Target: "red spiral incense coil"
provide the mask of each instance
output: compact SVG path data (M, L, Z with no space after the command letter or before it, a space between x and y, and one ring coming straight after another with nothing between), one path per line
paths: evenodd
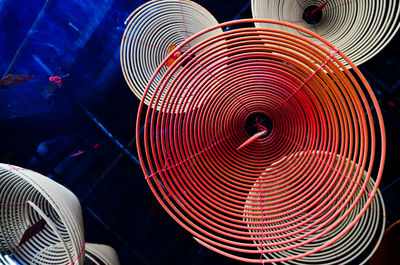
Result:
M137 120L137 149L142 168L150 188L164 209L201 244L221 254L239 260L253 263L278 262L302 259L327 248L351 230L364 214L375 197L382 174L385 155L385 139L383 119L376 99L368 83L354 64L340 51L327 41L310 31L288 23L261 19L247 19L224 23L198 33L175 48L177 52L185 45L192 47L178 57L162 75L160 70L175 52L168 55L151 78L143 97L151 97L150 105L141 100ZM251 28L246 26L255 22L290 27L302 32L301 36L280 30L268 28ZM235 28L208 38L201 38L205 33L228 26ZM281 171L271 175L264 175L279 162ZM311 35L326 46L317 45L302 35ZM345 61L354 69L350 72L341 61ZM300 153L295 162L287 158ZM145 131L140 134L142 125Z

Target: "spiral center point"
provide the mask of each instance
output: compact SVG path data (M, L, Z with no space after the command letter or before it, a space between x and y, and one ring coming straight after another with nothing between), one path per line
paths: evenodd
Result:
M261 138L267 137L271 132L273 127L273 123L272 121L266 114L259 112L260 113L256 113L252 114L246 118L245 125L245 131L251 136L257 133L266 129L267 131Z
M302 17L305 22L312 25L319 23L321 21L323 13L321 7L316 5L311 5L304 9L303 15Z

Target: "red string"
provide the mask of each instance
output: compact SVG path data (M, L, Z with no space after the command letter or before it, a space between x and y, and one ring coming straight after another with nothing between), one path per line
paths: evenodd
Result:
M170 169L169 167L168 169L168 164L169 158L168 158L163 168L161 168L163 169L152 174L145 177L145 179L148 179L154 176L158 173L164 172Z
M182 19L184 27L186 34L186 38L189 38L189 36L185 21L183 12L183 8L182 5L181 0L179 0L179 3L181 11Z
M85 243L84 241L83 246L79 254L75 260L74 262L73 260L73 263L69 265L74 265L80 258L84 252L85 248Z
M181 165L185 163L195 157L211 149L234 135L238 133L243 130L239 130L234 133L231 134L212 144L208 146L204 149L198 152L179 162L169 167L164 168L167 164L160 170L157 171L152 174L145 177L146 180L149 179L157 174L161 173Z
M147 42L137 38L125 35L123 35L123 37L131 39L142 43L149 46L152 46L162 51L168 51L168 48L159 46L152 43Z
M312 75L308 77L305 81L303 81L301 85L297 88L295 90L290 96L274 109L273 110L269 115L270 115L280 108L280 107L286 103L304 86L322 69L328 64L339 51L337 48L334 53L330 55L328 59L315 71L314 71Z
M391 224L388 219L386 219L386 214L385 216L380 210L375 208L375 207L370 206L369 209L371 209L379 214L381 214L386 220L386 223L389 226ZM362 208L361 204L360 206L361 201L359 201L356 206L360 208ZM374 198L375 200L375 197Z
M225 87L220 80L207 69L204 65L199 62L195 56L188 56L186 57L190 58L196 62L202 69L206 71L207 75L208 74L215 80L224 88L226 88ZM244 103L241 98L238 98L239 101L241 101L243 107L250 113L250 111ZM183 53L181 54L186 54L187 52L179 48L179 50ZM231 88L226 90L231 94L232 94Z
M9 172L16 171L29 171L33 172L32 170L23 168L19 168L9 164L7 165L10 167Z
M357 2L357 0L352 0L332 7L330 8L325 9L326 11L330 11L338 8L341 7Z
M300 0L296 0L296 2L300 8L304 11L305 9L301 4L299 1Z
M349 177L342 172L338 170L332 166L327 163L323 160L315 155L311 152L305 149L297 143L288 137L283 135L282 136L287 139L302 150L303 151L307 153L313 157L317 159L327 166L330 169L337 173L338 173L343 176L349 180L354 184L358 185L363 191L365 191L368 197L374 197L374 194L370 194L373 192L370 192L359 183L354 181L354 180Z
M261 229L262 227L261 236L261 242L260 259L260 263L263 264L264 264L263 258L263 254L264 248L263 249L264 237L264 218L262 200L262 191L261 180L262 176L261 171L261 146L260 144L258 148L259 154L259 162L258 166L259 172L259 179L258 177L259 185L259 200L261 215ZM258 127L258 132L262 131L260 129L266 130L266 127L261 125L258 118L256 118L256 123Z

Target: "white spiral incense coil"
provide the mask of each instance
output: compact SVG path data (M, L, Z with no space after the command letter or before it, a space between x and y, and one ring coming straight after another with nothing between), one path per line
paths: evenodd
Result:
M63 265L84 265L84 233L81 208L78 200L71 191L50 179L38 173L15 166L0 164L0 253L7 255L20 264L33 265L31 264L44 265L54 264Z
M355 65L360 65L373 57L387 45L397 32L400 26L400 1L396 0L364 0L360 1L354 0L293 0L289 1L279 0L252 0L252 12L254 18L262 18L271 19L289 22L313 31L328 40L351 59ZM276 25L278 28L301 34L303 33L288 27ZM256 23L257 27L267 26L261 23ZM306 36L319 43L319 41L310 36ZM311 13L314 9L317 12ZM321 8L316 10L317 6ZM348 64L345 65L350 68Z
M85 260L85 265L120 265L117 254L115 250L109 246L100 244L86 243L85 252L86 259Z
M265 210L263 217L267 222L262 225L249 225L250 231L256 233L254 244L260 244L263 237L263 255L265 259L284 258L303 254L326 243L345 229L354 220L370 196L359 187L342 211L335 211L325 215L332 207L340 205L339 200L348 195L345 191L352 188L352 184L342 184L343 192L338 192L339 196L335 200L331 201L332 192L319 197L315 195L329 186L329 179L332 178L338 165L343 162L350 167L354 165L354 170L346 176L355 180L361 172L357 171L358 165L343 158L338 155L330 171L330 175L323 182L320 188L315 190L311 196L312 200L307 203L311 205L315 200L320 200L316 206L305 212L300 213L301 209L293 212L289 209L281 210L269 216ZM384 232L386 217L384 203L381 193L378 189L373 200L367 210L353 227L342 237L331 245L313 254L294 260L284 261L278 264L313 265L321 264L328 265L354 264L355 260L359 264L365 264L371 257L379 246ZM261 208L253 203L260 200L260 188L263 192L261 197L263 202L268 201L272 206L276 206L280 209L284 209L284 206L280 207L285 200L279 202L276 198L284 198L285 189L287 185L277 184L283 181L282 177L288 179L293 178L289 175L297 172L284 169L290 164L302 164L304 168L299 168L299 171L304 170L305 174L311 173L314 164L318 163L320 159L329 159L332 155L322 155L318 152L307 153L301 152L284 158L267 168L262 175L262 180L255 183L246 203L249 207L245 212L245 221L257 221L250 217L259 217ZM309 221L300 226L291 228L286 232L280 232L285 237L275 240L266 240L271 234L278 235L277 230L284 230L283 228L293 226L289 223L300 223L308 218ZM333 220L325 226L302 238L302 236L316 228L321 220L325 220L333 216ZM327 230L330 226L334 228L321 237L302 245L305 242ZM317 207L328 204L334 202L324 211L311 212ZM371 191L376 183L370 177L366 189ZM357 196L362 196L352 211L346 213L351 204L355 203ZM286 220L273 223L274 226L281 225L280 229L271 229L271 223L283 218L288 216ZM272 193L265 190L274 183L275 189ZM272 250L285 247L289 248L284 251L274 252ZM289 239L296 239L292 242L280 245L278 244ZM367 171L362 174L363 181L367 178ZM286 233L294 233L294 236L286 237ZM345 218L339 223L333 224L344 216ZM318 176L315 180L320 181ZM310 174L309 179L313 178Z
M161 68L157 80L165 73L174 62L173 58L161 66L160 65L169 53L174 53L176 58L183 54L188 49L202 40L214 35L221 33L221 28L207 33L193 42L187 44L178 50L174 48L191 36L205 29L218 24L215 18L205 9L199 5L191 1L185 0L167 0L161 1L157 0L155 1L150 1L136 9L128 18L125 23L127 26L121 44L121 55L120 53L122 71L126 81L135 95L141 100L144 94L149 81L152 76L159 66ZM145 104L149 105L151 99L157 82L153 82L149 89L149 93L146 93ZM161 94L161 98L165 95Z

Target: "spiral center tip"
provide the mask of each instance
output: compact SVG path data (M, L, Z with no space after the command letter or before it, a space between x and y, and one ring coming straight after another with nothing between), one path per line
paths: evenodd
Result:
M268 136L271 132L273 127L273 122L265 113L259 112L250 115L246 118L245 123L245 132L251 136L261 131L267 130L267 132L263 134L260 138L264 138Z
M321 21L323 13L321 7L316 5L309 5L303 12L303 14L302 19L307 23L313 25L318 23Z

